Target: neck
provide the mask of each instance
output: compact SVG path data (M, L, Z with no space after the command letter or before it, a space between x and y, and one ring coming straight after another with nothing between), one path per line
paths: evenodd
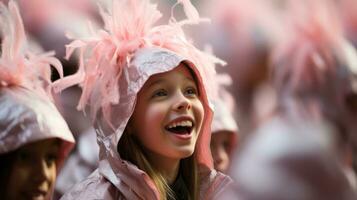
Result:
M173 183L176 179L177 176L179 172L180 162L181 159L169 158L166 157L152 152L148 152L148 160L149 158L151 164L153 165L156 170L160 171L162 175L165 179L169 185Z

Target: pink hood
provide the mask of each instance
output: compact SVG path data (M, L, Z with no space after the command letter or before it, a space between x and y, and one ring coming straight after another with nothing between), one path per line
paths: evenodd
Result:
M63 199L80 199L83 197L94 197L103 198L110 193L108 190L119 191L126 199L159 199L157 191L154 184L146 173L127 161L121 159L117 151L117 144L134 110L137 94L149 77L155 74L169 71L178 66L181 62L185 62L195 73L198 79L200 92L205 110L205 116L204 123L197 142L196 147L195 155L200 165L200 169L202 185L201 195L210 198L214 196L230 182L229 178L213 170L209 146L210 138L210 126L212 118L212 111L209 105L203 82L201 69L183 57L171 51L156 47L137 50L129 67L124 68L123 76L119 77L119 85L124 87L119 87L119 91L121 98L119 104L113 106L111 110L111 117L110 121L114 127L118 127L113 132L103 116L99 111L94 125L97 133L97 141L100 148L100 161L98 171L81 183L71 192L65 195ZM99 190L97 192L91 191L95 187L104 188L103 191ZM118 189L112 189L113 185Z
M57 162L59 168L62 164L64 159L74 143L74 139L66 123L52 102L51 91L51 72L50 65L54 66L62 77L62 64L54 57L52 52L41 54L37 54L27 48L27 40L21 17L17 5L14 1L10 1L8 7L0 3L0 24L3 38L2 43L2 50L0 60L0 155L15 150L28 143L50 138L60 138L63 142Z
M60 151L57 162L57 167L61 167L65 158L73 146L74 144L74 139L66 123L54 105L48 97L40 96L32 91L21 87L13 87L9 88L0 88L0 154L6 153L13 151L26 144L44 139L57 138L62 140Z
M198 50L186 39L182 29L182 25L201 21L196 10L189 1L180 1L189 19L178 22L173 18L168 25L151 27L161 16L160 12L156 10L156 6L147 1L133 0L129 1L113 1L112 13L102 11L102 15L105 22L105 30L97 31L93 37L76 40L67 46L70 54L74 49L79 48L81 56L79 70L75 75L66 78L56 83L56 89L61 90L74 84L81 84L83 91L78 107L80 109L89 108L89 113L92 118L97 134L97 140L100 150L100 161L98 170L62 198L65 199L84 199L88 198L111 199L120 196L129 199L159 199L159 195L153 182L146 173L130 163L121 159L117 150L117 145L134 110L137 95L144 84L152 75L172 70L182 62L186 63L194 72L197 78L201 97L205 112L204 123L198 139L194 153L200 167L200 174L202 185L202 195L204 199L210 198L230 182L229 178L214 171L209 147L210 139L210 126L212 119L212 113L207 96L211 94L209 90L209 81L216 72L212 66L219 60L212 56Z
M238 126L234 118L235 102L235 101L232 95L226 90L225 85L229 86L230 85L232 81L229 75L223 74L217 74L216 77L217 80L215 81L217 85L217 98L214 98L212 101L214 108L214 115L211 128L212 128L212 133L215 133L219 131L229 131L233 133L238 134Z

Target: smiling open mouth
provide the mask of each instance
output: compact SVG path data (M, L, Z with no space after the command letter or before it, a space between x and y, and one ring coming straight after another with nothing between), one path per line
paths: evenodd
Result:
M187 121L182 121L177 123L173 123L165 127L166 130L175 134L181 134L179 135L190 134L192 132L194 125L192 121L186 120Z

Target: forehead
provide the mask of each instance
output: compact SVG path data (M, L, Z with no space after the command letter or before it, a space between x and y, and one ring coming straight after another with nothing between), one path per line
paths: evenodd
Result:
M192 71L189 67L182 63L177 66L177 67L170 71L162 73L156 74L150 77L147 82L146 82L144 87L149 87L156 84L163 82L177 80L181 80L179 79L195 82L193 83L197 84L196 79L193 72Z

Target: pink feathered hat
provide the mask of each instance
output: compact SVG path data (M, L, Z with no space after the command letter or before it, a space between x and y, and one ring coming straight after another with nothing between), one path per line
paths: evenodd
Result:
M149 77L155 74L172 70L182 62L186 63L194 72L197 77L200 92L205 111L205 119L196 147L196 157L200 163L212 169L212 161L209 149L211 119L212 115L207 96L211 95L209 80L214 76L215 70L212 63L223 63L220 60L195 48L185 36L181 26L188 24L194 24L202 21L198 13L189 0L179 0L174 7L180 4L183 5L187 19L178 22L172 15L168 24L154 26L161 16L155 5L148 1L136 0L114 0L110 9L106 10L100 6L101 15L105 24L104 29L92 30L92 36L75 40L67 46L67 57L69 57L75 49L79 49L80 59L78 72L55 83L55 89L59 91L78 83L83 91L77 108L81 110L88 106L90 115L94 123L100 148L100 159L121 158L116 150L118 142L134 110L137 94Z
M0 24L2 32L2 51L0 61L0 154L7 153L16 149L28 143L51 138L58 138L62 141L61 145L59 158L57 162L59 168L64 159L74 144L74 139L66 123L59 113L52 101L51 92L51 82L50 78L51 72L50 65L54 66L62 76L62 64L54 57L52 52L41 54L34 54L27 47L27 42L22 20L15 2L10 0L8 8L0 2Z

